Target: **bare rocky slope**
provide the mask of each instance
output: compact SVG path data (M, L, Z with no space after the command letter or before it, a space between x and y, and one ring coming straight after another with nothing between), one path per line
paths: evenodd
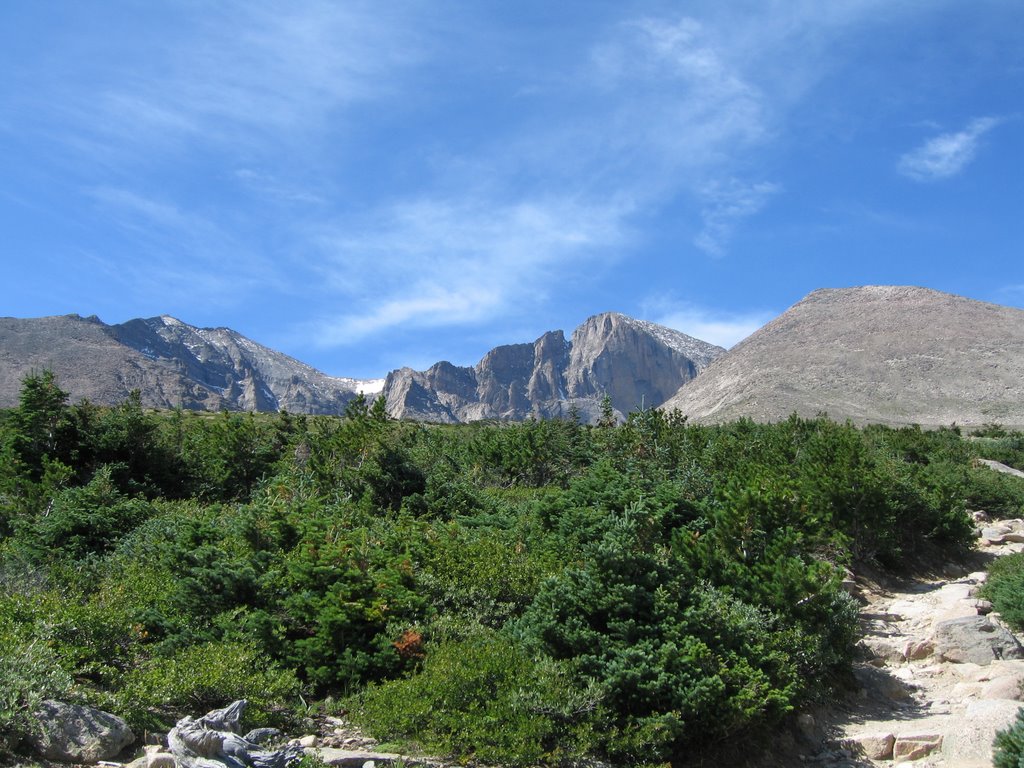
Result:
M918 287L872 286L815 291L731 350L664 404L664 409L677 409L698 422L723 422L745 416L760 421L781 421L794 412L809 417L825 411L832 419L868 423L972 426L995 422L1014 427L1024 426L1024 310L986 303Z
M119 404L134 389L139 389L146 407L215 410L289 411L294 413L337 414L355 397L362 381L330 377L290 357L256 343L227 328L197 328L168 316L133 320L117 325L107 325L94 316L67 315L29 319L0 318L0 407L16 406L22 378L31 371L53 370L62 389L69 392L72 403L84 398L99 404Z
M597 421L605 393L620 416L639 407L656 407L726 350L668 328L615 313L606 313L589 318L574 331L570 342L561 331L547 332L534 342L499 346L487 353L475 367L461 367L442 361L423 372L405 368L389 373L384 389L389 413L394 417L445 423L454 423L488 419L517 420L566 416L574 407L583 421Z

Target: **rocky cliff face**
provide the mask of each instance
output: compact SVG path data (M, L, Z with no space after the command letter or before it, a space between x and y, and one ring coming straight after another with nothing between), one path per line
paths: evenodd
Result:
M810 417L825 411L833 419L867 423L976 426L990 421L1018 427L1024 425L1024 310L996 305L917 287L869 286L815 291L720 358L697 379L683 386L663 407L676 408L696 421L719 422L745 417L763 421L781 421L794 412Z
M532 343L499 346L487 353L475 367L458 367L444 361L421 373L407 368L390 373L383 388L391 415L401 418L450 423L487 419L520 420L532 417L542 418L565 417L575 408L582 420L592 422L599 418L602 398L607 394L619 416L639 407L657 406L725 350L668 328L607 312L589 319L573 332L571 343L561 331L548 332Z
M97 318L71 315L32 319L0 318L0 406L16 405L21 381L30 370L53 369L60 386L69 392L73 403L85 397L101 405L121 402L133 388L141 391L143 404L149 407L218 410L288 411L295 413L325 414L340 413L362 385L358 380L330 377L294 359L256 343L228 328L200 329L168 316L132 320L120 325L106 325Z

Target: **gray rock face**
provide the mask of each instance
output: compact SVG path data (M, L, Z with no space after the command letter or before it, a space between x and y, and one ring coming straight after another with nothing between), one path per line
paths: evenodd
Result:
M197 328L168 316L132 320L120 325L107 325L94 317L67 316L30 319L0 318L0 407L16 406L22 378L30 372L48 368L55 372L59 386L70 393L72 403L85 398L99 404L115 404L123 401L132 389L139 389L146 407L218 410L287 411L295 413L336 414L355 396L361 381L328 376L292 358L258 344L227 328Z
M1000 659L1017 659L1024 658L1024 649L1012 634L992 621L986 616L969 616L940 622L936 625L934 639L936 654L946 660L961 663L969 662L984 666Z
M38 727L30 738L32 745L43 758L60 762L77 763L94 763L98 761L112 759L134 740L134 735L125 721L117 716L90 707L47 700L36 714Z
M808 418L825 411L832 419L866 423L976 426L995 421L1011 427L1024 427L1024 310L976 301L923 288L891 286L865 287L815 291L728 352L697 379L687 384L662 407L679 410L698 422L723 422L746 416L759 421L782 421L795 412Z
M607 394L619 416L640 407L655 407L703 369L725 350L670 329L610 312L590 318L575 330L570 343L561 331L547 332L534 342L494 347L475 367L459 367L443 361L420 373L407 368L390 373L383 388L391 416L448 424L485 419L515 420L566 417L574 407L582 421L593 422L599 418L603 396Z

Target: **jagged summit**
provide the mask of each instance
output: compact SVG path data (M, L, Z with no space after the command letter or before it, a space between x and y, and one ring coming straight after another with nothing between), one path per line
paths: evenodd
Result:
M824 411L833 419L929 426L957 424L968 426L994 421L1013 426L1024 425L1024 311L913 286L867 286L851 288L816 290L709 366L699 379L685 385L663 407L676 408L697 421L725 421L745 416L764 421L780 421L795 412L809 417Z
M605 317L614 323L626 323L656 338L667 346L676 351L693 358L702 358L712 359L720 355L722 348L691 336L680 331L645 320L634 318L615 312L607 312L590 317L583 325L592 322L601 322Z
M561 330L547 332L532 343L504 345L490 350L475 367L459 367L443 361L422 372L404 368L390 373L384 387L389 411L395 417L450 423L488 419L520 420L532 417L544 418L565 416L574 408L585 421L595 421L600 415L601 400L607 393L619 415L640 407L657 405L677 390L681 383L692 378L725 350L662 326L610 312L590 317L574 331L570 342Z

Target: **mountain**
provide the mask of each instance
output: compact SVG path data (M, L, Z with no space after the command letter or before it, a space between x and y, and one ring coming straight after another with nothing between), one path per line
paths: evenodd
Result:
M442 361L423 372L405 368L389 373L384 388L388 411L393 417L449 423L489 419L517 420L566 416L574 407L583 421L595 422L600 416L602 399L606 393L619 416L640 406L655 407L675 392L681 384L693 378L726 350L665 327L612 312L590 317L574 331L569 342L562 331L549 331L532 343L504 345L490 350L475 367L461 367Z
M918 287L872 286L815 291L713 363L699 378L684 385L663 407L678 410L699 422L721 422L747 416L759 421L779 421L794 412L809 417L825 411L832 419L930 426L957 424L969 426L995 422L1017 427L1024 426L1024 310L986 303Z
M50 368L73 403L85 397L98 404L121 403L131 390L140 389L144 406L162 408L275 411L284 409L294 413L338 414L360 389L373 385L353 379L330 377L294 359L256 343L228 328L197 328L169 316L133 320L117 325L107 325L94 316L69 315L29 319L0 318L0 407L17 405L22 378L29 372Z

